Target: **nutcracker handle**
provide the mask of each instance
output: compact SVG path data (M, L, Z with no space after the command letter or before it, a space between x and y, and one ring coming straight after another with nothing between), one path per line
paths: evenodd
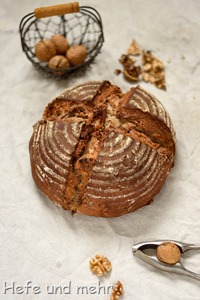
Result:
M73 13L79 12L80 11L79 6L79 2L72 2L74 3L70 3L57 5L45 7L36 8L34 11L34 14L37 19L53 16L60 15L68 14Z

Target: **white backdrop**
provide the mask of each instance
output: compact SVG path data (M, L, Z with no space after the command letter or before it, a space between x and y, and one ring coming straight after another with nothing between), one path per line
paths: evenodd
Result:
M0 131L0 187L0 299L44 299L90 299L110 299L107 290L100 289L100 294L78 293L77 286L95 286L98 291L99 284L107 287L119 280L123 283L125 292L124 299L150 300L157 299L195 300L200 298L199 282L186 277L159 271L133 257L131 249L133 243L157 239L173 239L193 243L200 243L200 87L199 81L200 77L200 1L170 0L166 1L158 0L122 0L82 0L79 5L90 5L96 8L102 16L104 27L105 41L102 51L92 68L82 76L60 82L44 78L36 72L21 50L18 28L21 18L36 7L64 3L64 1L43 0L1 0L0 15L0 73L1 77L0 92L0 115L1 122ZM177 135L177 151L175 165L162 191L156 198L152 204L128 215L112 219L106 219L77 215L73 217L46 199L38 191L32 179L30 170L28 146L33 124L41 118L43 110L49 101L69 86L89 80L101 80L106 79L119 86L124 92L132 86L121 77L114 74L115 69L120 67L118 60L121 54L125 52L134 37L143 49L150 50L163 61L166 67L166 75L167 91L160 90L149 84L140 84L160 99L171 115ZM111 274L100 280L89 271L89 260L97 253L103 254L111 260L113 267ZM195 271L200 271L200 252L191 256L187 254L185 264ZM53 286L62 286L67 294L47 294L48 285L50 293ZM23 288L30 281L29 286L35 286L35 290Z

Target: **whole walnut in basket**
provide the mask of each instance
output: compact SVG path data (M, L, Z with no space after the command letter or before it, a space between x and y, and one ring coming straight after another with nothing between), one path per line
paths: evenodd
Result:
M54 43L56 50L57 54L65 54L67 50L69 47L68 41L67 40L64 36L57 34L56 34L51 37L51 41Z
M49 40L41 40L43 41L39 41L35 46L35 54L38 59L42 62L44 62L49 61L52 57L56 55L56 48L53 42Z
M54 69L66 69L70 67L70 65L66 57L65 57L61 55L57 55L53 57L52 57L49 62L48 65L49 68ZM62 74L62 71L56 71L55 74Z
M71 47L70 47L66 54L66 56L68 60L69 61L71 66L76 66L82 64L85 60L87 56L87 50L85 46L83 45L75 45Z
M67 89L59 96L49 103L44 112L42 120L35 124L30 142L30 157L33 177L39 189L53 201L65 209L84 214L103 217L114 217L131 212L151 202L154 196L159 193L174 163L175 147L175 135L172 123L169 115L159 100L139 86L124 93L116 86L107 81L91 81Z

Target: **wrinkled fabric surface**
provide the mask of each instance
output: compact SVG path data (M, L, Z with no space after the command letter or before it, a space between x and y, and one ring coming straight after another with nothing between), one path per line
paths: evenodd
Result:
M200 2L196 0L186 1L137 0L113 1L82 0L79 5L89 5L95 7L101 15L104 28L105 42L101 52L92 67L83 74L63 81L43 78L32 66L21 49L18 27L21 18L38 7L56 3L52 1L1 0L0 23L1 45L0 68L1 79L0 90L0 117L1 121L0 132L0 286L0 299L45 299L84 299L92 300L109 299L111 291L110 287L119 279L124 286L124 299L131 300L178 299L196 300L200 298L200 290L199 281L187 277L160 271L134 257L131 249L133 244L149 240L170 239L192 243L200 243L200 83L200 40L199 36L200 20ZM111 219L98 218L79 215L72 216L70 212L64 211L45 198L36 188L31 175L28 146L33 126L41 117L47 103L61 93L65 88L89 80L109 80L125 91L136 85L126 82L122 76L114 74L115 69L121 68L119 61L121 54L126 52L133 38L137 40L142 49L152 51L166 65L166 91L160 90L153 85L141 82L141 86L159 98L170 114L176 131L177 145L175 165L161 192L150 205L128 215ZM98 278L89 271L89 260L97 253L107 256L112 263L112 270L106 277ZM196 272L200 272L200 252L186 253L183 262L185 266Z

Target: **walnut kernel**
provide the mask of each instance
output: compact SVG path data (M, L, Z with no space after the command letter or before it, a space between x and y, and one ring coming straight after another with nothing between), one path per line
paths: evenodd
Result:
M159 245L156 250L156 254L158 259L163 262L169 264L173 265L180 261L181 256L181 252L179 248L176 244L170 242L166 242Z
M150 52L152 51L143 51L142 54L142 63L143 67L142 78L144 81L152 83L161 89L166 89L165 79L164 64L156 57Z
M49 61L52 57L56 55L56 50L55 46L53 42L49 40L41 40L43 41L39 41L35 46L35 54L38 59L42 62Z
M139 55L140 53L140 49L138 43L137 44L136 40L133 40L129 47L127 51L128 54L135 55Z
M51 41L54 43L56 50L57 54L65 54L67 50L69 47L68 41L67 40L64 36L57 34L56 34L51 37Z
M83 45L75 45L71 47L70 47L67 52L66 55L67 58L70 63L70 65L75 66L82 64L85 60L87 56L87 50L85 46Z
M112 267L111 262L107 259L109 258L100 255L96 255L94 259L93 257L90 261L90 270L98 276L102 276L106 274L110 271Z
M118 300L120 296L122 296L124 292L123 286L121 282L119 281L117 281L117 283L115 285L111 295L110 300Z
M127 55L123 54L122 56L121 54L120 62L123 66L124 67L123 74L125 78L126 79L132 82L136 82L139 81L141 72L141 67L135 65L136 61L129 56L131 55Z
M138 43L134 39L128 49L126 54L122 54L119 60L122 65L123 65L123 69L122 73L123 73L125 79L131 82L144 81L149 82L153 84L157 87L161 89L166 90L165 74L165 68L163 63L149 51L140 50ZM139 60L133 59L130 57L133 56L140 55ZM118 75L121 73L120 70L116 70L114 74ZM142 59L142 63L139 62L140 58Z

